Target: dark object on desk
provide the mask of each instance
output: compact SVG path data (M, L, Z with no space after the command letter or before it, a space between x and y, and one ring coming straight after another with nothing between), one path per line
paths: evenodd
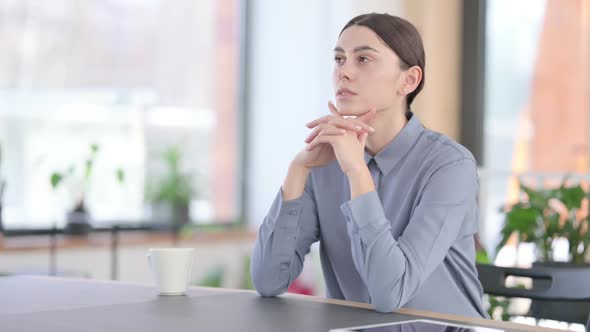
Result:
M478 274L485 293L496 296L515 297L532 299L534 303L529 310L528 316L538 319L548 319L583 324L587 324L586 328L589 330L590 298L590 265L554 264L535 265L530 269L506 267L484 264L477 264ZM505 283L508 276L531 278L533 281L531 289L515 288L506 287Z

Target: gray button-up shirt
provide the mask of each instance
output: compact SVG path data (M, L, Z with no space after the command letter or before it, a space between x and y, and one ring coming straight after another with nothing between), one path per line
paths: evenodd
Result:
M408 112L408 122L401 131L383 150L373 157L365 152L365 159L375 183L376 190L351 200L348 180L336 161L324 167L311 169L302 197L284 202L280 190L260 228L252 259L251 271L255 287L262 296L274 296L283 293L301 272L304 259L314 242L320 241L320 254L328 298L332 298L372 303L377 311L388 312L401 307L478 317L488 317L482 305L482 288L476 271L474 235L478 229L478 181L474 157L467 149L443 135L424 128L415 114Z

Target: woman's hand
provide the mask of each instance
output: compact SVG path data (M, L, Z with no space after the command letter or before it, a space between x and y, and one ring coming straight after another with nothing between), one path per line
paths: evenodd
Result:
M327 124L331 124L342 129L353 131L360 135L362 131L372 132L376 131L366 123L375 117L376 113L376 109L371 109L356 118L352 118L344 119L337 110L333 103L328 102L328 106L331 114L312 121L306 125L309 129L314 129L305 140L306 143L309 143L318 136L321 130L325 128L323 125Z
M308 124L317 126L316 130L307 138L311 140L306 150L312 152L329 145L332 149L332 157L337 159L342 170L348 176L353 173L361 172L366 166L364 159L364 150L369 131L375 131L363 121L371 120L375 115L375 111L372 110L355 119L344 119L338 112L332 103L330 103L331 118L324 117ZM345 130L344 134L341 130Z
M365 123L374 118L376 113L373 109L354 119L344 119L338 112L330 101L329 106L331 114L315 120L307 124L307 127L313 129L312 133L306 138L305 143L311 143L318 135L322 134L338 136L347 134L348 131L355 135L359 135L364 132L368 131L373 132L373 128ZM299 152L295 158L294 163L307 169L324 166L336 160L333 147L329 144L318 144L313 149L307 148Z
M298 153L294 159L293 163L306 169L310 169L327 165L332 162L336 159L334 153L332 146L328 144L318 145L315 149L310 150L306 148ZM334 135L342 135L347 131L333 127L323 129L327 133Z

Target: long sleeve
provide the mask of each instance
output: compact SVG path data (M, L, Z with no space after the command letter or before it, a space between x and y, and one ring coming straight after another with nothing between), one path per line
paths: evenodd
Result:
M311 245L319 240L319 226L317 209L310 183L312 178L310 174L304 192L301 197L288 201L283 201L281 189L277 195L271 207L260 228L251 259L251 274L255 288L263 296L274 296L284 293L301 272L305 256L309 253Z
M431 175L404 231L396 241L391 232L391 221L386 218L383 207L377 193L373 192L360 196L341 205L341 209L347 220L347 228L351 243L354 264L368 289L372 303L377 311L389 312L405 305L417 292L423 283L442 262L453 244L461 234L467 216L472 214L476 208L477 182L476 165L472 159L461 159L442 166Z

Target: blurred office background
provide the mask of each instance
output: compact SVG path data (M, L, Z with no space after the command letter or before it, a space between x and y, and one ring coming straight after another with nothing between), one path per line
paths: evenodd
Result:
M179 245L196 246L195 284L250 288L247 272L248 258L257 230L282 183L288 164L302 145L308 131L304 123L327 113L326 103L333 97L331 84L332 50L342 27L351 17L364 12L385 12L411 20L422 34L427 54L426 85L413 108L426 126L457 139L474 153L479 163L481 216L479 238L491 261L503 266L530 266L538 257L534 244L511 237L502 250L497 250L506 216L499 209L522 198L519 179L536 188L553 188L565 180L588 191L590 147L590 1L580 0L405 0L281 1L259 0L84 0L0 0L0 166L1 192L0 272L7 275L32 273L151 283L143 252L149 247ZM292 291L323 296L322 283L316 246ZM554 261L568 261L568 239L558 237L552 244ZM87 235L71 235L66 224L77 219L89 220L94 230L77 230ZM576 329L577 325L549 322L550 326ZM587 198L578 212L587 216Z

